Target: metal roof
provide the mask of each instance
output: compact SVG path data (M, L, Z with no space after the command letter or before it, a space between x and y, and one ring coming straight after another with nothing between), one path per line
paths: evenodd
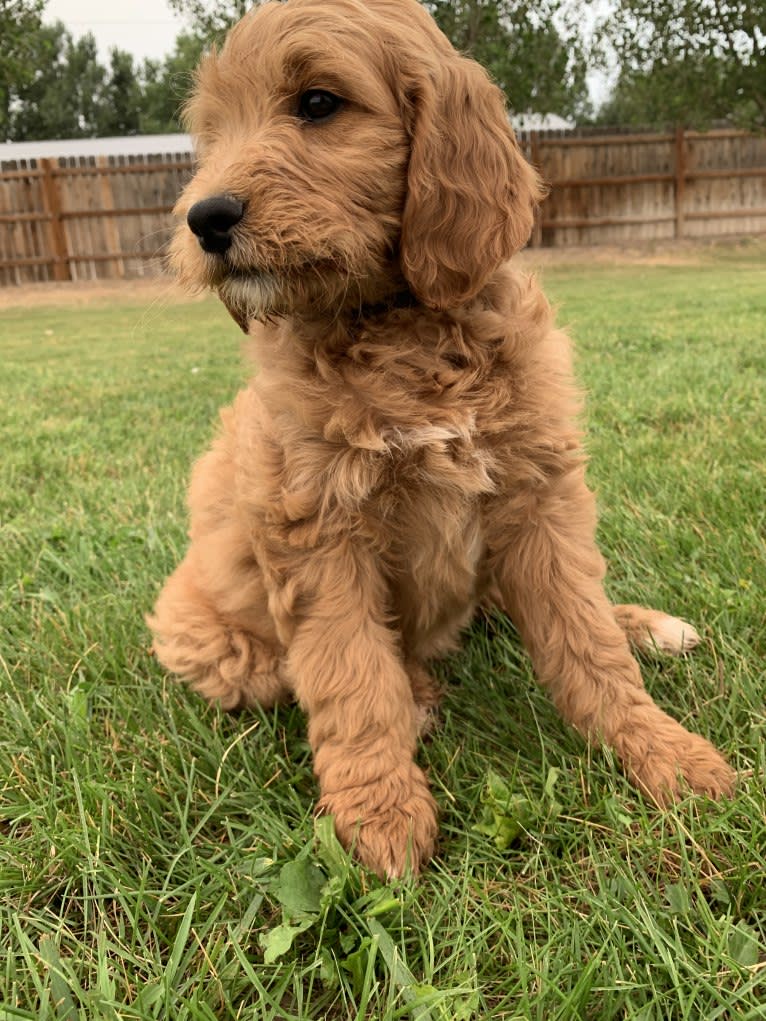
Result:
M186 134L158 134L117 137L89 138L62 140L0 143L0 161L48 158L93 156L145 155L192 152L192 138Z

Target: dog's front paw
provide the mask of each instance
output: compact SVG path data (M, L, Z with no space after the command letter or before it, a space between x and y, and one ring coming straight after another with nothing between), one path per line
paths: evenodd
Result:
M325 792L316 808L319 813L333 815L337 834L341 842L365 866L384 879L403 876L408 873L417 874L434 853L438 831L436 805L422 771L412 763L405 770L395 770L393 774L363 785L348 788L332 793Z
M672 718L658 711L657 716L643 726L634 727L629 737L623 739L621 753L630 776L634 783L660 805L666 805L689 791L715 799L732 795L736 774L720 753L704 738L687 730Z

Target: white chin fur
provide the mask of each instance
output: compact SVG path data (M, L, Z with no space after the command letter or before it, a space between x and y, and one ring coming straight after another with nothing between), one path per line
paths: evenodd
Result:
M218 288L219 295L226 305L237 309L245 319L260 319L267 315L273 309L277 296L277 288L275 279L267 274L256 274L247 277L241 276L234 276L226 278Z

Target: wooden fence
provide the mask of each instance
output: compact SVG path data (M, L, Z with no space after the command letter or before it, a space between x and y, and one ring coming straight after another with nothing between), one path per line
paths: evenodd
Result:
M192 173L192 160L189 152L163 155L65 158L6 162L0 164L0 284L148 276L162 273L164 251L172 229L171 210L181 189Z
M732 130L631 135L524 134L519 138L529 159L537 166L552 189L538 216L531 244L550 246L620 244L677 238L708 238L766 232L766 138ZM163 255L172 227L171 208L194 166L188 152L140 157L110 157L7 162L0 164L0 285L53 280L72 280L155 275L162 271Z
M766 137L726 129L707 132L681 131L670 133L547 137L531 135L522 140L529 158L541 171L551 190L538 218L533 243L552 246L632 243L679 238L701 239L766 232Z

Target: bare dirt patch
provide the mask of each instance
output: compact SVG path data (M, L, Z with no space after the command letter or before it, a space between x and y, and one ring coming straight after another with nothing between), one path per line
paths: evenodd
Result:
M717 259L732 260L742 259L748 261L761 257L766 259L766 236L701 241L695 240L653 242L621 246L616 245L526 249L519 257L524 265L532 269L560 266L610 265L671 266L702 266Z
M704 242L692 241L653 242L642 245L526 249L518 258L521 265L531 270L542 270L559 266L612 266L616 265L671 266L691 266L708 264L718 258L728 261L766 259L766 236ZM44 283L0 287L0 311L11 308L48 306L77 307L114 302L142 305L183 303L206 300L206 295L191 296L177 285L169 275L136 279Z
M0 287L0 310L21 307L39 307L44 306L77 307L118 302L122 304L133 303L144 306L156 303L171 304L205 300L205 296L191 296L177 285L170 277L160 276L151 278L44 283Z

